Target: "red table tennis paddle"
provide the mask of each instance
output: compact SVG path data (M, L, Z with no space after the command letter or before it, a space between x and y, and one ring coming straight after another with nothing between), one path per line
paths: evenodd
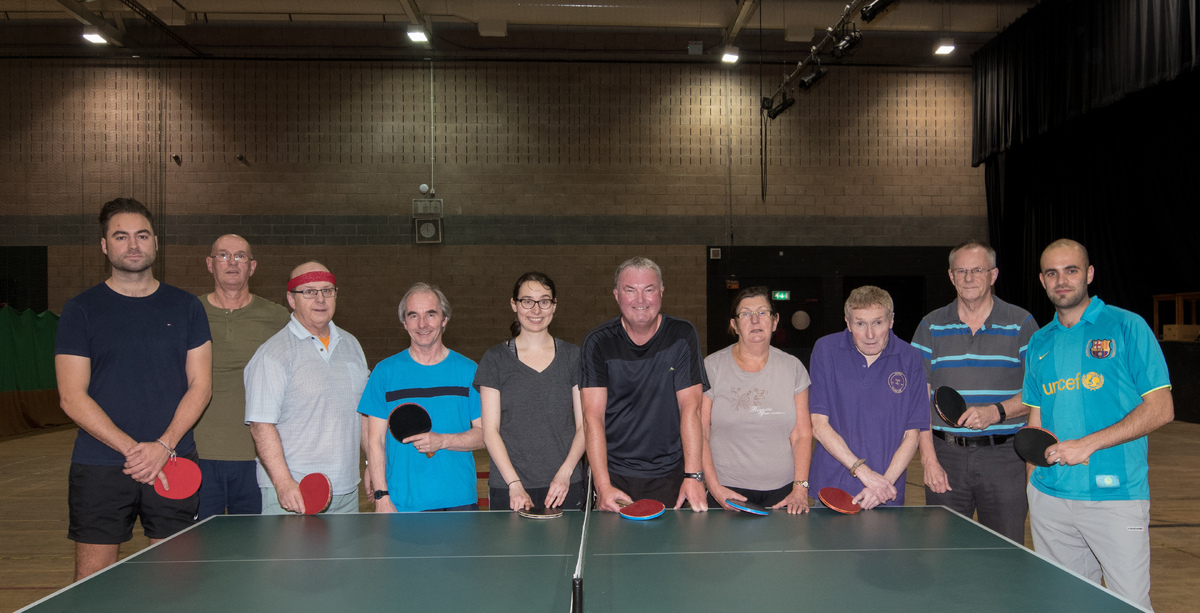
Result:
M166 498L179 500L190 497L198 491L202 478L200 469L196 463L186 458L171 457L162 468L162 472L170 489L166 489L160 479L156 478L154 484L155 492Z
M303 499L305 510L304 515L313 515L323 512L329 508L332 500L332 487L329 478L322 473L311 473L303 478L299 485L300 492Z
M837 512L845 514L855 514L861 511L861 506L853 501L853 497L845 491L835 487L824 487L818 493L819 499L825 506Z
M725 500L726 504L738 511L753 515L764 516L769 514L769 510L763 506L747 501L730 498Z
M625 518L633 520L648 520L656 518L662 515L665 511L665 505L660 501L649 499L644 499L633 502L618 499L617 504L621 506L620 515Z
M965 412L967 407L964 399L957 391L948 386L942 386L936 389L934 405L936 410L941 418L949 424L954 426L958 426L958 422L962 417Z
M393 409L389 416L388 423L389 430L394 438L400 442L409 437L430 432L432 426L431 419L427 411L420 405L413 403L404 403ZM433 458L434 452L428 452L424 454L429 458Z

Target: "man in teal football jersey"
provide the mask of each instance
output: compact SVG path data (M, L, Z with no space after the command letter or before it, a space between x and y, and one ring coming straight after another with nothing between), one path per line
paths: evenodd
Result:
M1166 362L1153 332L1141 317L1088 296L1087 287L1095 274L1084 245L1062 238L1046 248L1040 260L1040 280L1057 312L1053 321L1033 335L1028 349L1022 400L1030 406L1029 425L1043 427L1056 435L1060 442L1045 451L1053 466L1033 468L1028 490L1034 549L1099 584L1102 577L1107 588L1149 609L1149 504L1147 434L1173 419L1173 404Z

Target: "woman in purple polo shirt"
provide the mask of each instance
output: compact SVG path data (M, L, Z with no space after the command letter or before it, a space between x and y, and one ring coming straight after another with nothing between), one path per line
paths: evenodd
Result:
M703 465L710 504L730 509L726 499L742 500L777 509L785 507L790 514L808 512L808 481L812 444L812 435L808 404L809 375L798 358L770 346L770 339L779 322L779 316L771 302L768 288L760 286L745 289L738 293L732 304L730 326L739 339L736 343L707 357L704 364L712 388L705 392L701 407L701 417L704 434Z

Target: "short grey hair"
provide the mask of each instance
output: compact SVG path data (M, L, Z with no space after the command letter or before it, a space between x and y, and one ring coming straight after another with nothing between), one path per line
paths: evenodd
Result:
M867 285L855 289L851 292L844 305L844 314L847 321L850 321L852 310L868 309L874 307L883 307L886 312L885 318L891 319L894 313L894 306L892 298L888 292L876 286Z
M437 297L443 316L448 320L451 316L451 307L449 302L445 295L437 286L422 282L416 282L406 292L399 303L398 310L398 314L402 323L405 319L405 314L408 299L416 293L423 292L433 293Z
M619 288L619 276L625 270L631 268L641 270L651 270L655 272L657 277L659 287L663 287L661 269L654 261L642 256L635 256L625 261L617 267L613 280L615 289Z

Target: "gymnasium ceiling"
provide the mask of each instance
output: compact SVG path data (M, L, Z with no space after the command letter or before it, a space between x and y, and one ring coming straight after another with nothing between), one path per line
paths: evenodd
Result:
M726 44L738 47L744 63L796 64L840 17L849 3L858 8L871 3L863 0L157 0L0 0L0 57L324 58L328 59L590 61L717 62ZM823 57L828 63L914 67L970 67L970 54L1035 4L1038 0L899 0L867 24L855 9L851 19L863 33L863 42L841 60ZM957 50L949 56L933 56L935 42L953 38ZM107 36L114 44L96 45L82 39L85 27ZM430 33L428 43L413 43L406 34L411 25Z

